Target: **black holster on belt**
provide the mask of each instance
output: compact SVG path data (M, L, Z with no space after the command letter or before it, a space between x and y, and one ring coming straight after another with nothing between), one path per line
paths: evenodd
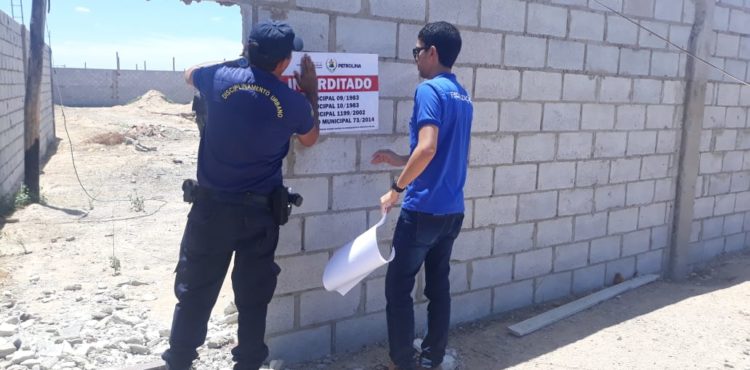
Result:
M183 196L183 200L188 203L192 203L196 200L199 189L198 182L195 180L189 179L185 179L182 184Z
M292 205L289 201L289 189L284 186L279 186L274 189L270 195L271 208L274 219L278 225L283 225L287 223L291 212Z

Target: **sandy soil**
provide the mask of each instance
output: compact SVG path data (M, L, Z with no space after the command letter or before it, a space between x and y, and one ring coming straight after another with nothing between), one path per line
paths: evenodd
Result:
M198 132L189 115L189 105L168 104L159 94L151 93L128 105L109 108L56 108L57 136L63 139L45 167L41 182L46 205L32 205L11 215L19 221L0 227L0 289L24 304L29 313L52 320L88 319L97 307L94 297L101 289L120 289L128 305L139 309L147 319L161 328L168 328L175 299L172 294L173 272L188 206L181 201L181 179L194 177ZM711 268L685 282L657 282L625 294L523 338L511 337L505 327L551 307L551 305L523 310L454 329L449 346L456 351L459 369L750 369L750 254L726 257ZM358 353L342 354L304 364L288 365L294 369L383 369L388 360L383 343L367 347ZM129 144L103 145L89 141L98 135L113 133L134 137ZM70 148L63 126L63 113L72 139L79 177L94 201L81 190L71 163ZM231 289L226 285L214 314L223 316L222 309L231 299ZM71 297L61 294L70 284L81 284ZM149 356L129 358L128 363L156 358L158 348ZM113 256L120 266L115 275ZM126 281L146 283L127 286ZM229 352L226 347L209 351Z

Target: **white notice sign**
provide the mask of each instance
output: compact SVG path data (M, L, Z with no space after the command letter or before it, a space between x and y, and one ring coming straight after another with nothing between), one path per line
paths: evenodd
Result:
M321 132L339 132L369 130L378 130L378 110L379 94L378 71L378 58L376 54L324 53L307 53L315 65L318 79L320 128ZM293 72L300 70L300 60L305 53L299 52L294 52L289 66L282 76L283 80L288 83L290 88L299 90Z

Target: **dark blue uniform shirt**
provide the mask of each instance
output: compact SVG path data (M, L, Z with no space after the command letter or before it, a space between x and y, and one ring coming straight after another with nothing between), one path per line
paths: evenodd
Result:
M206 99L208 115L205 130L199 146L197 173L198 183L205 187L225 192L250 192L260 194L268 194L276 187L282 184L282 160L288 154L290 138L293 134L305 134L313 128L312 106L303 95L294 91L272 74L254 67L241 68L228 63L196 69L193 73L194 85Z

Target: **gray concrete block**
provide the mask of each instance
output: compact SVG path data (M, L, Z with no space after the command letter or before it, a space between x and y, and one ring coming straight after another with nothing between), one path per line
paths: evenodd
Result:
M608 262L606 266L605 285L613 285L614 278L617 273L627 280L633 277L635 273L635 257L630 257Z
M299 0L296 4L301 7L311 8L337 12L348 13L356 13L360 12L361 8L361 1L355 1L341 2L334 0Z
M414 89L420 81L419 76L417 72L412 59L409 63L386 62L384 61L379 62L379 71L380 97L385 98L392 97L413 98L414 93Z
M480 26L484 28L508 31L523 32L525 27L526 11L526 3L521 1L511 0L503 1L482 1L480 13Z
M527 162L548 161L553 159L555 154L555 134L534 134L536 135L520 136L517 141L515 160L516 163Z
M742 192L750 190L750 175L744 172L739 173L735 173L731 175L731 183L730 192Z
M571 292L572 272L564 272L562 273L553 274L537 278L535 282L536 287L535 292L535 297L534 299L535 303L540 303L568 296Z
M668 247L668 242L670 238L670 227L667 225L652 228L651 237L651 249L660 249Z
M395 169L388 164L371 164L370 159L375 152L382 149L388 149L400 154L406 154L409 150L409 137L406 135L400 135L396 136L361 137L360 141L360 160L359 166L361 171L381 171ZM408 121L404 124L408 126ZM332 189L335 191L338 189Z
M361 53L375 53L382 57L396 57L396 40L397 28L396 23L376 20L369 20L358 18L336 17L336 52ZM378 35L378 37L372 37L372 35Z
M520 72L513 70L505 70L495 69L477 68L477 74L475 90L475 98L504 99L514 99L520 97Z
M519 221L536 220L550 218L556 216L557 194L556 190L549 192L540 192L520 195L519 204Z
M449 0L429 0L429 10L428 19L430 22L441 21L446 21L454 25L475 26L479 26L478 12L480 3L479 0L473 0L467 1L459 7L455 6L455 3Z
M504 65L514 67L523 67L540 68L545 66L547 44L546 40L542 38L529 36L524 36L506 35L505 40Z
M328 253L310 253L305 255L288 257L277 258L276 262L281 268L281 272L278 278L276 290L276 294L282 294L301 291L322 286L322 277L325 266L328 260Z
M473 102L473 107L472 132L495 132L498 130L499 114L499 106L497 102Z
M604 236L606 233L608 218L607 212L600 212L592 214L576 216L575 221L575 241L585 240Z
M476 32L465 30L461 31L462 45L462 49L457 59L457 63L489 64L494 65L500 65L502 58L502 46L503 40L502 35L484 32Z
M619 236L614 236L591 240L589 262L593 264L596 263L613 260L620 257L621 237Z
M258 20L276 19L285 21L293 27L295 33L304 37L304 45L306 51L328 52L329 30L329 15L319 13L286 9L283 13L283 18L272 10L274 8L267 8L261 7L258 11Z
M732 150L736 149L737 145L737 130L718 130L715 136L715 150L720 151L725 151Z
M619 56L619 50L617 47L609 46L587 45L585 70L590 72L609 73L617 73Z
M747 4L745 4L745 9L741 10L737 9L732 9L730 14L729 29L731 31L740 33L745 34L750 34L750 16L747 12Z
M414 60L412 50L416 45L419 31L421 30L423 26L403 23L398 23L398 58L414 63ZM404 2L405 6L412 6L418 2ZM392 0L395 2L403 3L397 0ZM424 12L422 16L424 19ZM419 13L415 13L415 15Z
M563 216L589 213L592 211L594 198L594 193L593 189L574 189L572 190L566 190L560 191L559 196L558 215Z
M370 11L372 15L380 16L384 17L423 21L426 19L426 0L419 0L406 2L398 0L378 0L370 3Z
M493 242L491 229L483 229L479 230L470 230L462 231L454 242L451 260L458 261L467 261L475 259L488 257L492 254Z
M656 155L654 156L647 156L642 158L641 178L642 180L649 179L662 178L668 176L669 164L669 155Z
M472 270L470 284L471 289L474 290L500 285L511 281L513 265L513 256L509 255L475 260L471 262L472 266Z
M621 210L610 211L609 219L608 232L610 234L633 231L637 229L638 215L638 208L629 208Z
M569 37L579 39L600 41L603 40L604 34L604 15L598 13L583 11L571 10L570 13L571 20Z
M656 203L641 207L639 213L638 228L648 227L662 225L665 223L666 211L666 203Z
M682 8L682 0L655 0L654 17L657 19L678 22L681 22Z
M725 250L727 253L736 252L746 249L746 237L745 233L740 233L742 234L737 234L726 237L725 244Z
M557 160L573 159L583 159L590 158L592 153L592 148L593 134L589 133L560 133L558 140L558 145Z
M575 180L575 162L554 162L552 163L541 163L539 169L539 189L544 190L561 189L573 187Z
M312 358L319 358L331 353L331 325L327 325L308 329L295 331L290 333L272 337L267 339L266 341L270 350L269 358L282 358L286 361L293 362L308 360Z
M627 139L627 133L623 132L597 132L595 136L594 153L593 152L595 158L602 158L621 157L625 155Z
M466 292L469 290L468 275L468 263L455 263L451 263L451 268L449 277L450 291L451 294L458 294Z
M557 272L575 269L586 266L588 261L589 249L589 242L583 242L555 247L554 266L554 271Z
M701 153L700 155L699 174L717 173L721 172L723 157L724 157L722 153Z
M520 280L543 275L550 273L552 269L552 248L543 248L521 253L515 254L514 275L513 280Z
M640 27L639 32L639 47L658 48L665 48L667 44L661 39L653 35L653 33ZM667 23L645 21L641 21L641 25L659 35L665 38L668 37L668 33L669 29Z
M343 296L335 292L329 292L323 289L306 292L300 295L300 326L304 327L311 325L346 318L354 315L359 311L361 299L361 287L357 286Z
M522 99L527 100L560 100L562 88L562 75L558 73L527 71L522 73Z
M658 77L674 77L678 76L679 66L679 55L681 54L670 52L662 52L654 51L651 56L651 66L650 75Z
M729 192L731 183L731 174L721 173L723 174L719 174L702 177L704 178L708 178L708 195L724 194Z
M392 180L390 173L377 173L373 174L339 175L333 177L332 206L332 210L345 210L379 206L379 197L385 193L389 188Z
M474 136L471 141L469 157L469 162L471 166L490 165L495 165L509 163L513 163L513 144L514 140L513 136L501 135L489 135L485 136Z
M722 164L722 171L727 172L737 171L742 169L743 165L744 156L743 152L739 151L733 151L729 152L725 152Z
M285 296L283 297L274 297L269 304L266 322L266 334L271 335L293 329L295 305L293 296Z
M549 40L549 43L547 57L547 66L555 69L574 70L583 70L584 58L585 44L577 42L564 41L558 40Z
M731 194L717 195L715 201L714 215L726 215L734 212L736 198L736 194L732 193Z
M657 132L653 131L637 131L628 133L628 144L626 152L628 156L635 155L653 154L656 152Z
M523 251L533 248L534 223L527 223L525 224L517 224L513 225L496 227L494 234L494 246L492 254L495 255L500 255Z
M606 40L611 43L629 45L633 45L637 44L638 34L638 27L627 20L613 14L607 15L607 33Z
M611 164L610 181L612 184L637 180L640 178L641 162L641 158L621 158L613 160Z
M573 271L573 279L572 292L575 294L582 294L603 288L604 282L605 264L596 265L587 267Z
M285 185L291 187L294 192L298 192L305 198L302 206L293 210L293 214L305 214L313 212L322 212L328 210L329 192L329 183L328 178L322 177L316 177L312 178L284 178Z
M293 167L294 175L353 172L355 170L356 152L356 139L352 138L327 138L323 137L316 145L308 148L304 148L296 143L294 147L296 160ZM323 161L320 158L328 158Z
M336 353L340 353L348 351L355 351L360 349L366 345L383 340L387 338L387 326L382 324L386 321L384 312L369 315L336 322L335 329L335 349Z
M596 90L597 80L594 76L574 74L564 74L563 85L563 100L570 101L595 101L596 97Z
M492 195L493 191L493 169L490 167L473 167L468 169L465 187L464 188L464 196L468 198L481 197L486 197Z
M372 279L365 281L366 293L365 308L367 313L377 312L385 309L386 305L385 290L385 276Z
M302 218L294 217L289 219L288 223L280 228L279 235L279 239L276 251L276 256L282 256L300 253L302 250Z
M352 240L367 229L367 212L363 211L355 211L353 212L344 212L307 216L305 220L305 226L304 247L306 251L310 251L340 247ZM337 225L333 229L331 225Z
M614 128L615 118L615 108L613 105L595 104L583 104L582 109L582 129L607 130Z
M743 231L743 227L745 215L742 213L738 213L740 214L736 214L730 215L725 217L723 225L723 235L730 235L742 232Z
M650 249L650 229L646 229L644 230L640 230L623 235L622 250L622 256L624 257L628 256L635 255L646 252Z
M704 197L702 198L696 198L694 202L693 209L693 218L698 219L713 216L715 197Z
M517 200L516 196L494 196L496 197L485 198L481 200L483 206L477 207L474 211L474 227L481 227L495 225L509 224L516 221L516 214Z
M542 105L537 103L502 102L500 112L500 130L513 132L532 131L539 131L541 126L542 112Z
M604 161L595 160L591 161L580 161L577 165L576 187L582 187L594 185L605 184L608 182L609 170L609 161Z
M646 128L661 129L670 128L674 127L675 114L675 109L673 106L665 105L651 105L647 107Z
M733 84L720 84L718 87L718 105L723 106L734 106L738 105L740 94L740 86Z
M685 89L683 81L664 81L664 86L662 99L662 103L667 104L682 104L684 100L684 93Z
M657 104L661 102L662 86L662 81L650 79L634 79L633 96L633 103L644 103ZM650 106L646 109L649 109L653 106Z
M726 123L727 127L742 128L746 126L747 110L745 107L727 107Z
M451 312L451 325L455 325L461 323L471 321L488 316L490 314L492 306L492 292L489 288L484 290L476 291L454 296L452 297Z
M527 17L528 21L527 28L527 33L552 36L565 37L567 25L567 11L565 8L533 3L528 4L528 13Z
M533 280L526 280L507 284L494 289L493 313L501 313L528 306L533 303L533 295L534 289L533 284Z
M537 169L537 165L531 164L527 165L499 166L495 170L494 194L510 194L530 192L536 190Z
M615 128L619 130L639 130L644 128L646 117L646 111L645 106L639 105L623 105L617 107L617 120Z
M573 231L573 219L571 216L566 218L561 218L539 222L537 225L537 234L536 247L544 247L562 244L572 241Z
M599 100L602 102L617 102L624 103L630 101L631 85L631 79L627 78L613 77L608 77L601 80L600 93Z
M713 128L722 128L726 127L726 108L724 107L706 106L704 111L703 126L704 129Z
M622 48L620 52L619 69L619 73L622 75L639 75L643 76L649 74L649 70L651 59L651 51L647 49L634 49Z
M542 131L575 131L579 129L579 127L581 116L581 105L577 104L557 103L548 103L544 105L544 111L542 125Z

